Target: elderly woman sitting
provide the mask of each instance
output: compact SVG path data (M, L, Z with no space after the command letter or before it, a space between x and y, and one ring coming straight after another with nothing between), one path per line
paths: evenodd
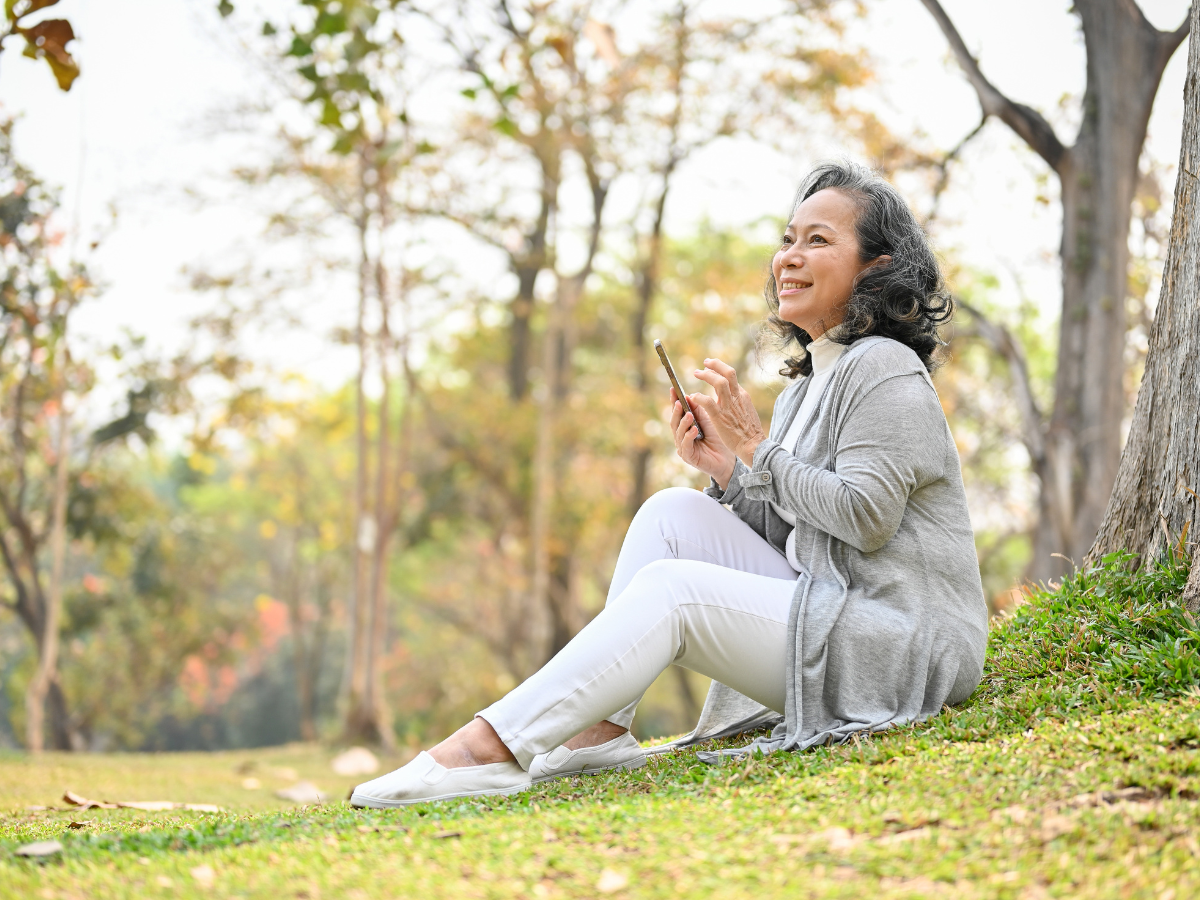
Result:
M928 717L969 697L981 679L988 623L957 451L930 377L939 328L952 314L938 265L915 218L893 187L868 171L845 163L816 167L803 183L773 264L768 290L772 326L797 350L782 372L793 381L776 400L769 436L731 366L712 358L696 373L714 392L688 396L696 421L675 397L672 419L676 449L683 461L712 477L705 492L671 488L648 499L632 522L619 555L605 609L537 673L445 740L400 769L355 789L353 804L381 808L464 796L514 793L548 778L640 766L646 755L628 732L641 694L672 662L712 677L720 690L783 714L773 733L755 743L764 750L795 750Z

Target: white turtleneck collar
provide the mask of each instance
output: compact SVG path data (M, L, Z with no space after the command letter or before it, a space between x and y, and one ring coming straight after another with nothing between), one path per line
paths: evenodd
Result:
M832 341L829 336L830 332L826 332L822 337L810 343L807 348L812 361L814 375L820 375L831 369L846 349L845 345Z

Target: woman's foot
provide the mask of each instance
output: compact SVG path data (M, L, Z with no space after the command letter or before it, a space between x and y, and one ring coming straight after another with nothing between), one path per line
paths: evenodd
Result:
M477 717L427 752L438 763L448 769L477 766L503 762L516 762L515 757L504 744L490 724L483 719Z
M565 748L573 751L598 746L606 743L627 733L628 729L604 720L590 727L564 743Z
M352 792L351 803L354 807L391 808L426 802L475 796L508 795L528 789L532 784L532 778L516 761L512 754L485 720L477 718L429 751L421 753L406 766L359 786Z
M535 756L529 768L529 773L535 784L553 779L581 775L595 775L616 770L631 770L645 765L647 760L645 752L627 729L607 721L603 721L587 729L554 750Z

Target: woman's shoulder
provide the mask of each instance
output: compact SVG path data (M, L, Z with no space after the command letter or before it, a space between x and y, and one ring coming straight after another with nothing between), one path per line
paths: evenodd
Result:
M884 380L898 376L914 374L921 375L928 381L927 371L918 354L911 348L891 338L880 336L867 336L857 340L847 350L845 356L845 376L867 390Z
M866 362L873 368L889 369L899 372L913 369L925 372L925 368L917 353L910 347L889 337L877 335L868 335L855 341L847 350L847 357L856 357Z

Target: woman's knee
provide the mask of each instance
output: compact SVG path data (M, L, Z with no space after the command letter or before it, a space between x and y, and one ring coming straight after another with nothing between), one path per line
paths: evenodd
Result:
M637 610L642 613L659 615L670 611L679 605L677 588L689 562L672 559L663 559L651 562L644 566L635 574L626 588L608 607L617 606L627 610Z
M679 517L692 517L703 514L717 504L704 493L690 488L680 487L671 487L659 491L649 497L641 506L635 518L657 521Z

